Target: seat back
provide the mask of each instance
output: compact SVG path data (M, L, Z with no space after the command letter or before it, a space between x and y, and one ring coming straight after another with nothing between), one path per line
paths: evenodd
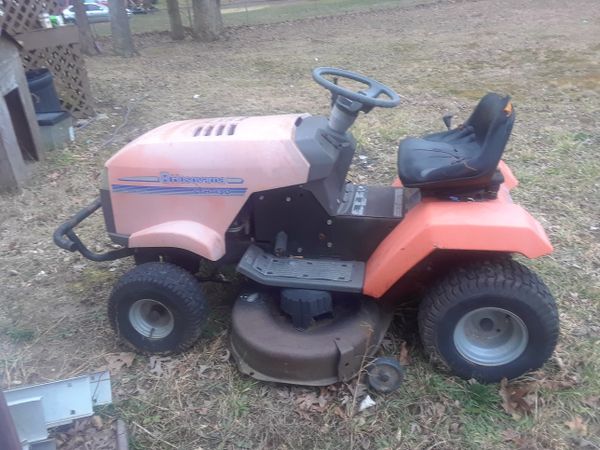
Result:
M485 171L496 168L500 160L511 133L515 118L515 113L510 102L510 96L502 97L495 93L487 93L480 101L469 118L464 125L466 127L473 127L477 143L481 148L481 152L469 162L470 165L479 170Z

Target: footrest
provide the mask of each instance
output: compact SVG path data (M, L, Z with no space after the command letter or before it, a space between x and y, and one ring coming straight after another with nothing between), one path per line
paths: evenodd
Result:
M265 285L309 289L328 290L346 292L361 292L364 283L365 263L356 261L348 261L278 257L268 253L253 245L248 248L238 265L237 270L241 273L255 281Z

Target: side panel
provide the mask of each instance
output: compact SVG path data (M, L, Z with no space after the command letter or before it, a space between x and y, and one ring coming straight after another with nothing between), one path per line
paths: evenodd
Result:
M437 249L487 251L519 253L529 258L536 258L552 252L552 246L542 227L526 210L512 202L507 188L503 185L500 189L497 200L482 202L452 202L427 199L407 213L405 218L382 242L367 262L364 293L376 298L380 297L415 265Z
M218 260L225 255L225 244L222 236L212 229L197 222L187 221L182 220L167 222L138 231L132 234L129 239L129 247L171 247L185 249L214 261Z

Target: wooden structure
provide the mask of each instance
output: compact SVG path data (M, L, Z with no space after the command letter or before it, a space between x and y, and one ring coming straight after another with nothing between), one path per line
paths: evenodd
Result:
M0 190L18 189L28 177L27 163L38 160L43 156L39 130L26 79L24 70L46 68L50 70L63 108L68 111L75 117L85 117L93 114L92 98L84 62L80 49L78 28L73 25L49 29L42 28L38 20L41 13L60 14L62 8L56 0L0 0L0 45Z
M19 46L14 40L4 33L0 31L0 190L7 190L18 189L28 177L27 162L39 160L42 155L42 147L40 133L19 52Z
M84 117L93 115L93 103L83 57L80 49L78 28L74 25L68 25L63 27L48 29L42 29L38 22L39 15L44 12L51 14L60 14L62 7L57 0L4 0L5 10L1 29L21 45L21 56L25 70L43 68L48 68L54 77L54 82L63 106L67 110L75 117Z

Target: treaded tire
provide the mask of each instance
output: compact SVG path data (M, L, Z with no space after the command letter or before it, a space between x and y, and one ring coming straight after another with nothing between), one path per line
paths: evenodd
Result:
M137 248L134 254L134 260L137 266L150 262L164 262L176 265L190 272L190 273L195 274L199 271L200 267L201 258L193 253L182 249L174 248Z
M531 370L541 367L551 355L555 348L559 333L559 321L557 308L554 299L546 286L536 274L524 266L510 259L499 258L471 263L453 270L431 287L422 302L419 311L419 329L423 345L432 360L451 370L454 374L466 379L474 378L482 382L496 382L505 377L509 379L517 377ZM478 364L462 356L456 346L454 336L455 329L460 320L470 312L480 308L500 308L511 313L521 320L527 330L528 338L527 343L521 354L511 361L498 365L484 365Z
M200 335L207 317L207 303L199 283L192 274L182 268L170 263L150 262L135 267L123 275L113 289L109 299L108 314L111 325L119 337L136 349L145 353L172 353L181 352L193 345ZM157 301L168 310L173 320L173 327L169 334L159 339L146 337L135 329L130 319L130 311L135 302L145 299Z

